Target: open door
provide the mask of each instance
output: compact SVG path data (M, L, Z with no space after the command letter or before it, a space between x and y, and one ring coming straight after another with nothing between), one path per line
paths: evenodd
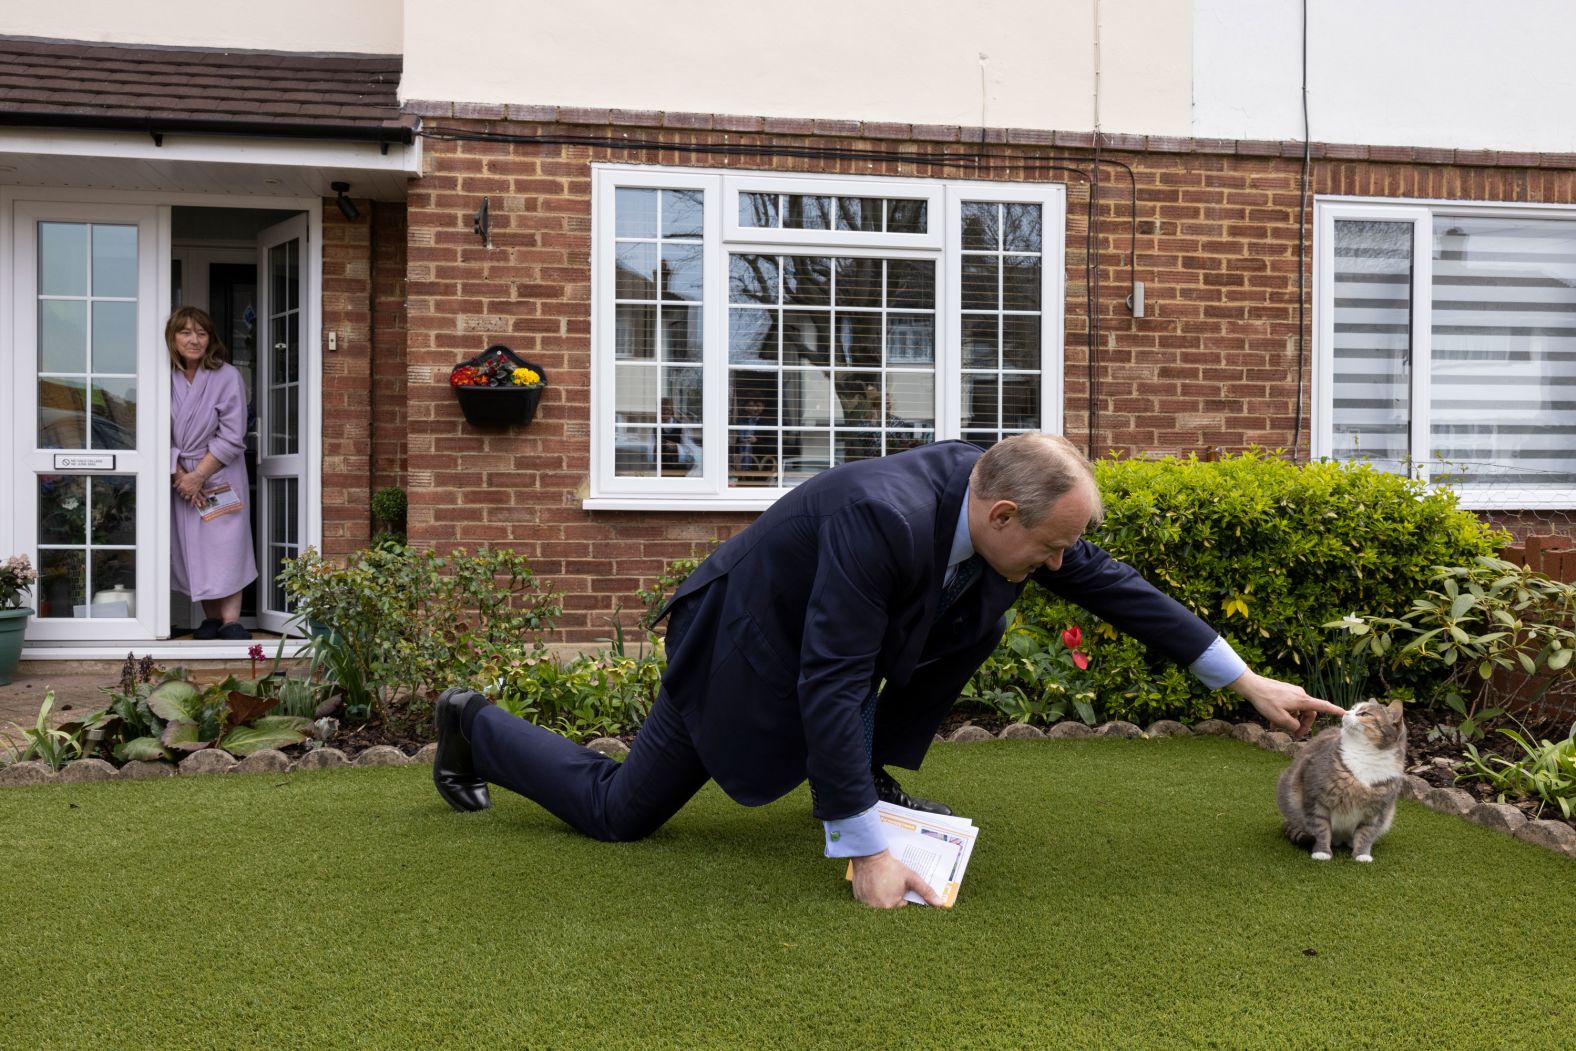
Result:
M304 214L263 230L258 236L259 336L257 343L257 397L259 452L257 483L258 525L255 538L260 575L258 594L258 626L265 630L285 633L293 616L282 587L275 581L283 562L300 554L306 534L307 462L306 434L307 408L306 371L303 367L303 335L310 331L307 252L308 224Z
M28 629L29 641L149 640L162 636L168 615L160 595L169 567L169 376L162 336L165 295L158 280L162 238L167 236L167 211L151 205L113 205L17 201L14 214L14 372L7 383L0 376L0 415L12 429L16 459L8 510L19 549L31 555L40 575L32 596L37 614Z

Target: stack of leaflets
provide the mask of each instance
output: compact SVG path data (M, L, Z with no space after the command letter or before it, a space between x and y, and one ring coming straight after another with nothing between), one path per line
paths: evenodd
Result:
M876 808L885 830L890 852L929 883L942 898L944 907L950 908L955 902L978 832L977 827L968 819L955 816L943 816L914 810L879 801ZM924 900L912 890L905 895L908 902L924 904ZM853 869L851 861L846 878L853 879Z

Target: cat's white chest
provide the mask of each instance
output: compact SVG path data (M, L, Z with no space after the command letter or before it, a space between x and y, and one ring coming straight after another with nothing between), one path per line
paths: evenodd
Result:
M1340 752L1342 762L1355 779L1366 786L1371 787L1402 775L1403 761L1397 750L1380 750L1365 740L1354 740L1343 736Z

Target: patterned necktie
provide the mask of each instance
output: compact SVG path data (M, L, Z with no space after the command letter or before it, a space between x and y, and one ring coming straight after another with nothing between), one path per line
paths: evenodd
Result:
M976 553L958 565L950 581L944 586L937 610L938 616L948 610L955 602L981 574L984 563L982 557Z

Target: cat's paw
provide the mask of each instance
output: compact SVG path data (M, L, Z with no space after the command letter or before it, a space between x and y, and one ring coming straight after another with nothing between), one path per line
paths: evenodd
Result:
M1373 859L1372 855L1368 854L1354 855L1354 861L1366 863L1371 863Z
M1311 853L1311 858L1316 861L1326 861L1331 860L1332 854L1328 852L1320 851L1315 851Z

